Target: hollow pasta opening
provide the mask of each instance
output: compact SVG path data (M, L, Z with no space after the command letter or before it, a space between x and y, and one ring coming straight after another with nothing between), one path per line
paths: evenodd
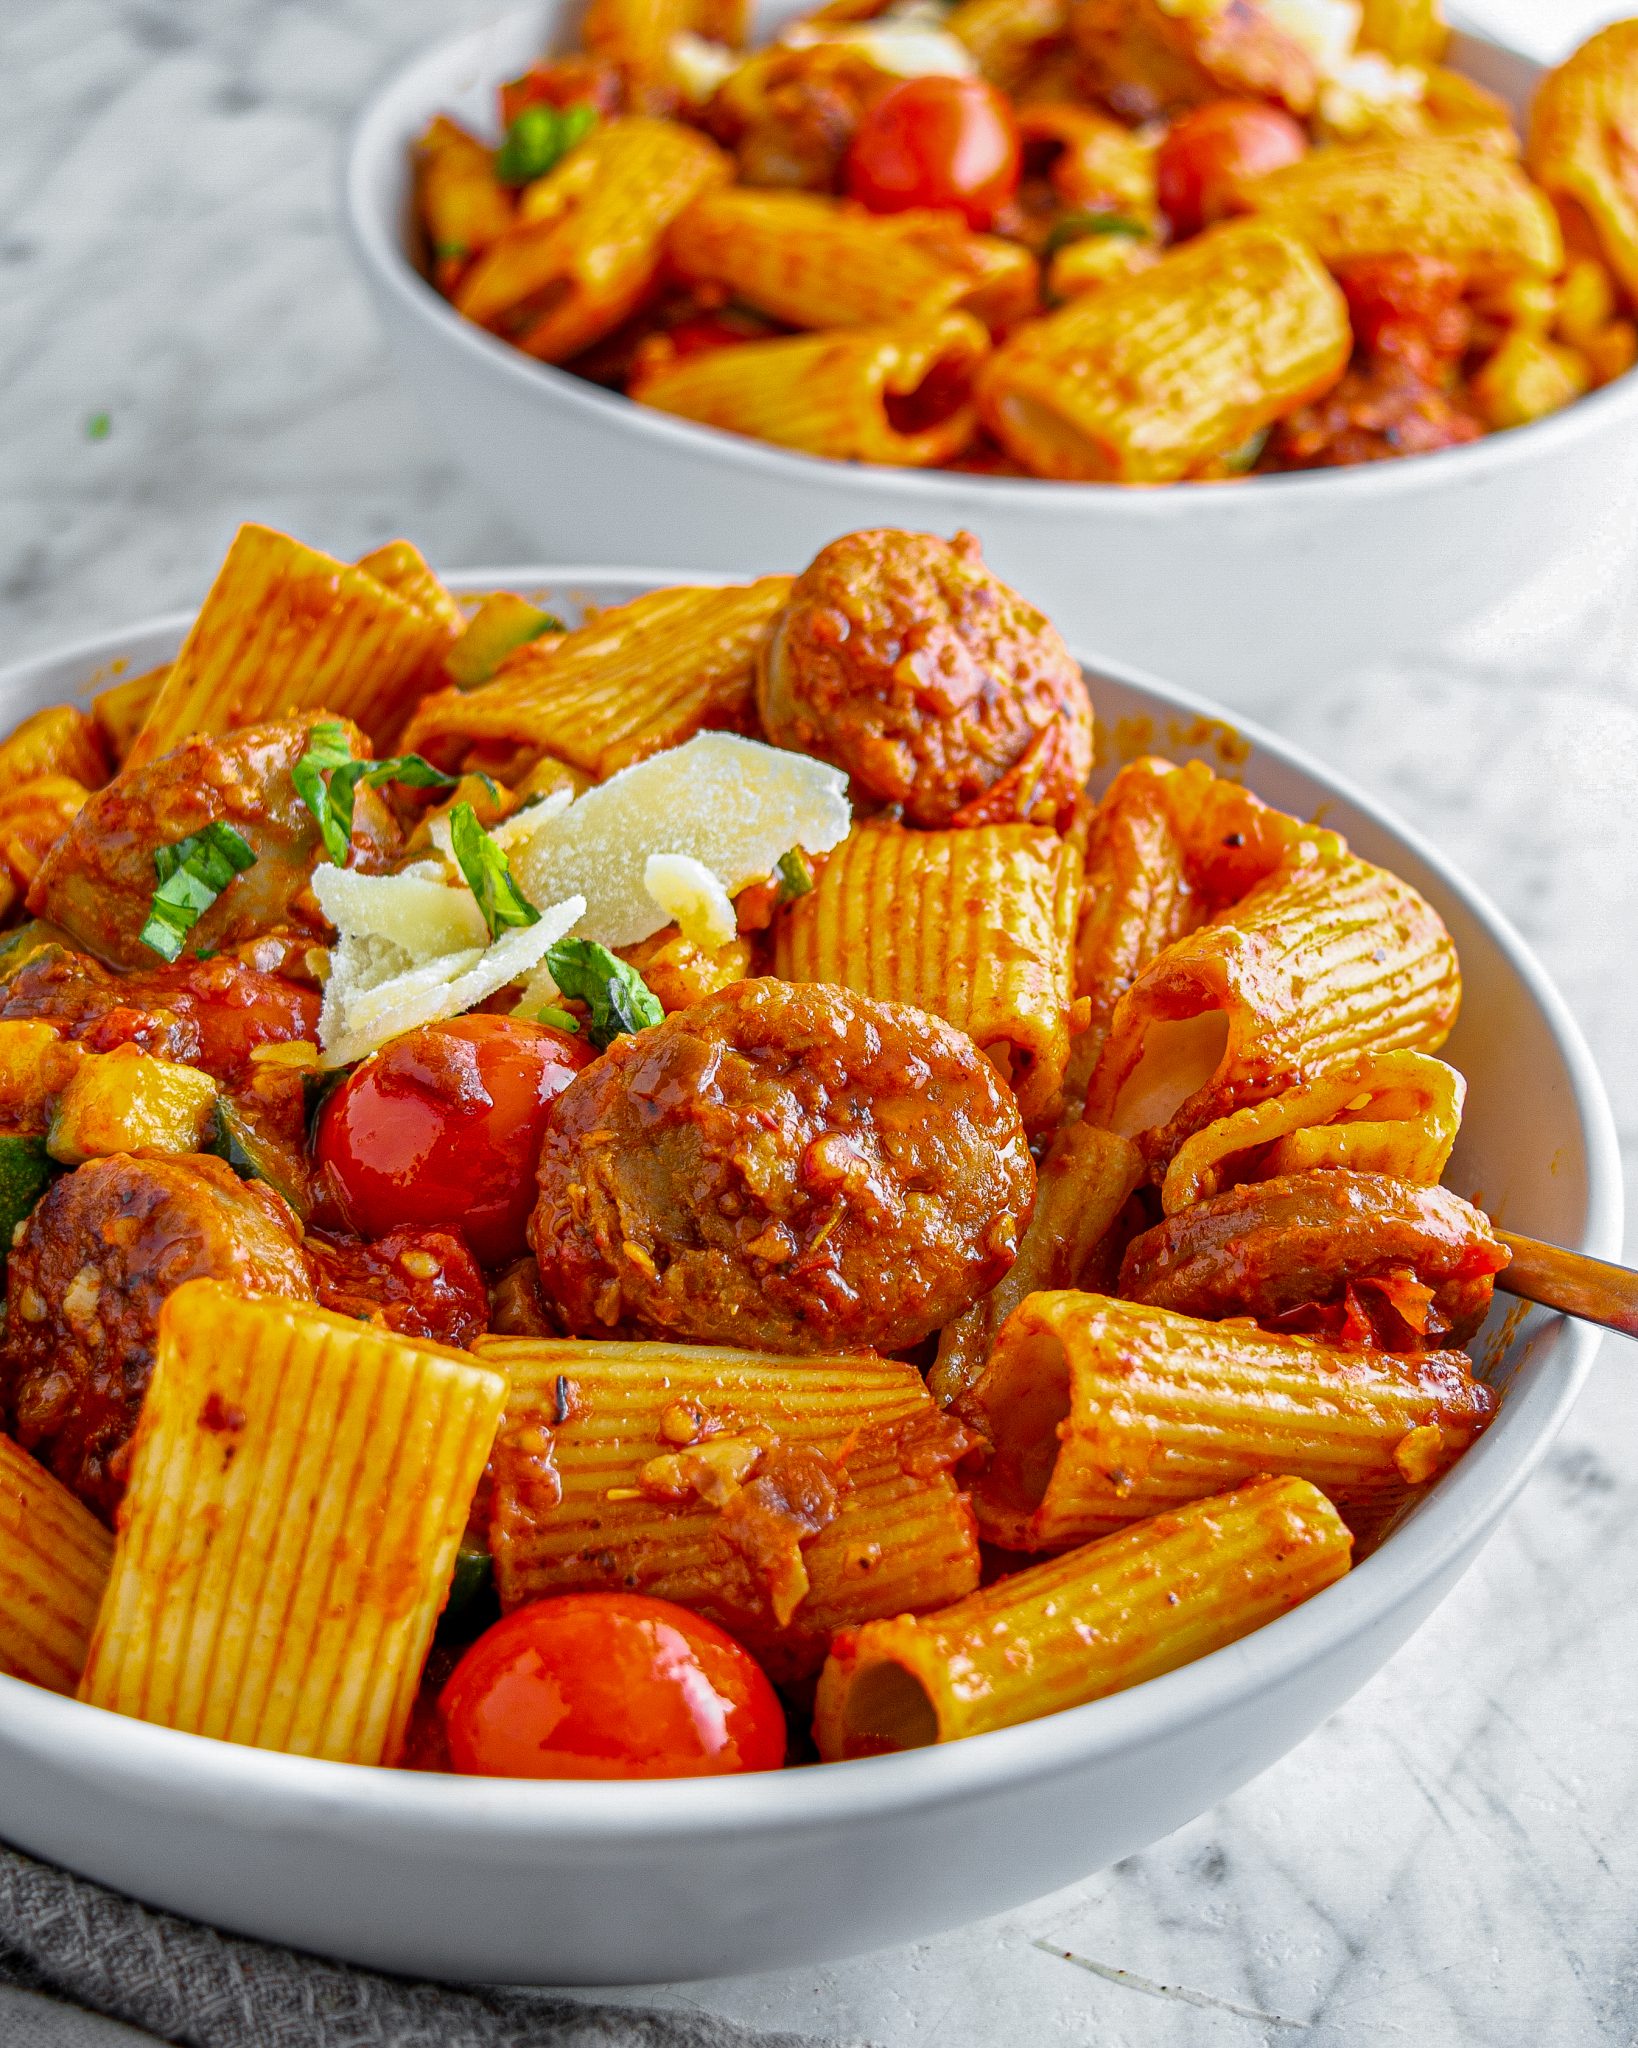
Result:
M1019 1343L1010 1342L988 1367L974 1394L995 1452L981 1480L983 1494L999 1508L1028 1518L1042 1505L1061 1449L1058 1430L1071 1411L1071 1374L1066 1350L1058 1337L1044 1330Z
M939 353L921 376L908 390L884 389L881 405L889 425L896 434L907 438L926 433L949 422L971 402L973 362L972 351L965 348Z
M1212 1010L1192 1017L1155 1020L1146 1029L1139 1058L1117 1092L1109 1121L1116 1135L1131 1137L1166 1124L1190 1097L1211 1082L1226 1053L1230 1024L1226 1012Z
M936 1710L922 1683L905 1667L893 1661L861 1667L849 1685L843 1717L843 1754L848 1760L935 1745L939 1735Z
M1028 450L1028 463L1044 475L1068 481L1108 482L1114 474L1102 445L1078 430L1063 416L1026 393L1011 391L1000 397L996 404L1007 439L1019 451Z

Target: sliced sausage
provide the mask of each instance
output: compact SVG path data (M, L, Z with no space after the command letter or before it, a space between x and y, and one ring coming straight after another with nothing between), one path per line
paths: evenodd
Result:
M1508 1252L1481 1211L1444 1187L1411 1185L1383 1176L1324 1168L1239 1186L1182 1210L1133 1240L1123 1259L1118 1292L1130 1299L1212 1320L1244 1315L1293 1327L1304 1312L1343 1302L1349 1290L1384 1283L1413 1339L1460 1346L1476 1333L1489 1308L1495 1273L1508 1263Z
M158 956L140 940L156 885L154 853L222 820L241 834L256 856L255 865L237 875L192 929L187 950L212 952L291 926L321 934L322 918L306 892L313 867L328 858L317 822L296 790L290 772L308 748L315 718L257 725L225 736L197 735L148 765L122 772L86 803L47 857L29 894L31 911L59 925L78 944L113 967L151 969ZM354 806L353 861L364 868L379 867L399 848L398 829L377 792L359 787ZM368 756L370 746L356 727L344 725L356 757Z
M927 1014L824 984L793 985L759 978L731 986L642 1033L620 1038L558 1097L539 1166L540 1198L530 1226L543 1290L575 1332L604 1335L616 1330L790 1352L906 1349L972 1304L1010 1267L1034 1200L1034 1170L1015 1102L967 1036Z
M185 1280L210 1276L250 1295L311 1299L312 1289L295 1219L284 1203L260 1182L241 1182L226 1164L213 1158L139 1159L122 1155L91 1162L56 1181L34 1209L9 1257L5 1340L0 1349L0 1415L9 1431L107 1522L124 1492L129 1443L153 1367L158 1315L165 1297Z

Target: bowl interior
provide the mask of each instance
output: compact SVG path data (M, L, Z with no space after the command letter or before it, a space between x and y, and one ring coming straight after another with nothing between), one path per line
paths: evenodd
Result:
M1474 1543L1523 1484L1556 1433L1590 1366L1598 1333L1501 1298L1475 1349L1483 1375L1508 1392L1495 1424L1381 1547L1345 1580L1243 1643L1125 1694L942 1750L752 1780L491 1788L248 1753L132 1725L130 1746L163 1769L176 1744L221 1754L210 1770L276 1790L338 1793L343 1779L373 1806L391 1800L425 1814L484 1811L509 1827L573 1819L578 1826L631 1825L638 1810L707 1825L769 1823L807 1810L934 1799L1065 1751L1104 1751L1136 1736L1146 1720L1193 1721L1373 1622ZM1100 727L1098 784L1140 752L1201 761L1242 780L1276 806L1340 829L1361 854L1389 865L1425 893L1449 924L1463 963L1465 1007L1445 1054L1469 1079L1467 1113L1448 1179L1509 1227L1610 1258L1620 1255L1623 1199L1616 1138L1604 1090L1577 1028L1532 956L1485 898L1415 834L1314 762L1243 720L1231 722L1206 700L1109 663L1086 668ZM189 622L178 614L0 672L0 726L54 701L78 700L172 656ZM457 594L501 588L524 591L574 621L588 604L613 605L668 582L713 580L633 570L502 568L448 578ZM110 1717L0 1679L0 1732L71 1722L94 1745Z

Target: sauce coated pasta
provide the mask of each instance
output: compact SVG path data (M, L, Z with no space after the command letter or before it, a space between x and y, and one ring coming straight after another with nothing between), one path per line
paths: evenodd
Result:
M456 602L407 542L346 565L266 529L244 528L171 664L27 719L0 747L6 924L0 935L0 1199L7 1251L0 1363L0 1673L180 1731L352 1763L505 1776L666 1777L860 1758L981 1733L1101 1697L1230 1643L1326 1588L1473 1444L1495 1406L1467 1356L1507 1252L1480 1211L1442 1185L1466 1084L1438 1055L1460 1007L1460 965L1438 913L1405 882L1200 763L1132 760L1093 798L1094 717L1085 679L1049 622L990 573L972 536L856 532L789 579L652 593L571 625L517 592Z
M1539 83L1523 135L1503 101L1446 63L1448 34L1436 0L828 0L752 48L743 10L597 0L576 48L551 53L499 92L498 142L439 116L414 151L420 261L455 309L511 346L669 415L831 460L1137 486L1344 466L1448 449L1542 418L1629 371L1638 356L1638 218L1629 166L1638 144L1638 20L1606 28Z

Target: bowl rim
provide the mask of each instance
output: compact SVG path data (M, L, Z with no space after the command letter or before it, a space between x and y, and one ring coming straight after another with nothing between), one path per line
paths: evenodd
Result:
M441 1776L283 1755L149 1725L0 1676L0 1755L10 1746L108 1773L163 1798L182 1788L227 1819L245 1810L341 1831L357 1825L521 1845L545 1833L560 1841L609 1844L839 1826L993 1794L1169 1738L1245 1704L1377 1627L1439 1577L1459 1572L1544 1458L1586 1380L1603 1333L1563 1319L1548 1334L1554 1385L1531 1387L1535 1433L1497 1448L1498 1458L1460 1461L1387 1544L1313 1599L1234 1644L1126 1692L964 1741L887 1757L738 1777L639 1781L514 1781ZM1600 1257L1619 1257L1625 1204L1618 1139L1603 1083L1576 1021L1540 963L1495 905L1410 825L1303 749L1205 696L1122 663L1079 656L1091 677L1155 695L1167 709L1229 728L1265 756L1320 783L1401 844L1482 926L1538 1011L1563 1061L1586 1155L1587 1208L1580 1247ZM133 645L179 643L194 614L179 610L0 667L0 705L49 676L79 695L131 654ZM569 592L734 582L730 576L629 567L506 565L444 575L455 593L543 587Z
M1224 503L1224 488L1184 483L1148 486L980 476L947 469L908 469L811 455L660 412L525 355L460 315L412 265L391 222L372 204L372 186L384 160L401 165L410 140L399 103L496 43L537 24L554 0L535 0L495 15L483 24L421 47L394 66L364 99L346 135L340 178L340 212L346 240L368 283L480 371L502 377L527 401L566 407L588 422L678 454L800 486L840 479L879 490L905 513L956 508L973 520L1018 509L1064 517L1118 505L1135 521L1177 520L1180 505L1206 508ZM1274 493L1289 494L1299 514L1311 513L1340 491L1362 501L1472 483L1638 419L1638 370L1527 426L1488 433L1476 442L1402 460L1236 479L1225 495L1230 506L1248 489L1262 502ZM1541 72L1546 68L1528 54L1473 28L1463 27L1464 37ZM473 63L477 77L493 84L494 64Z

